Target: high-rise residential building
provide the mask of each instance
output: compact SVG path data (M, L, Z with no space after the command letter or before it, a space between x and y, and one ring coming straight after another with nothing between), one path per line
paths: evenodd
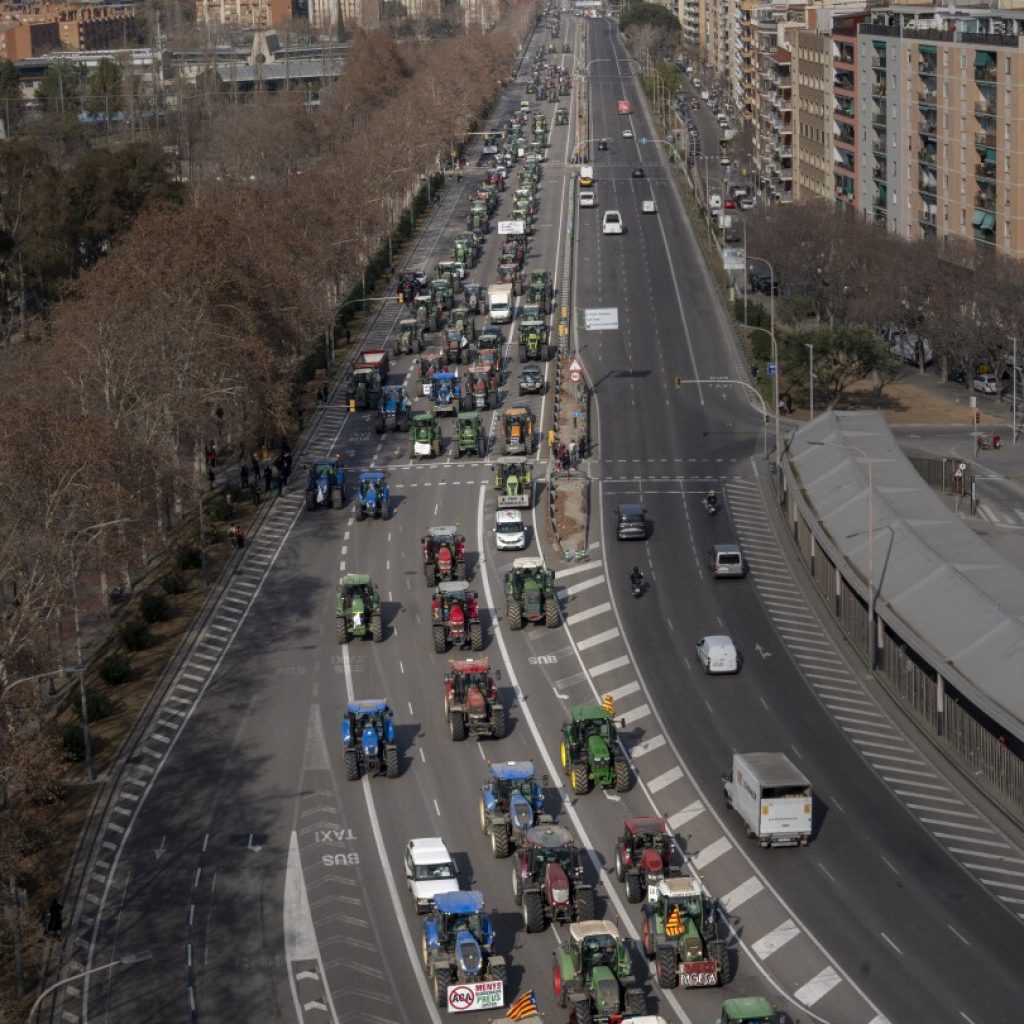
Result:
M684 42L692 50L698 47L700 42L700 9L702 5L701 0L682 0L680 7L680 20Z
M833 195L834 167L839 148L833 144L834 122L838 122L839 99L833 97L833 41L819 30L815 21L816 11L808 10L809 27L794 32L791 69L793 114L793 191L795 200ZM845 111L852 119L854 106L851 99Z
M236 28L266 30L282 23L292 17L292 0L196 0L196 18L198 24L218 24Z

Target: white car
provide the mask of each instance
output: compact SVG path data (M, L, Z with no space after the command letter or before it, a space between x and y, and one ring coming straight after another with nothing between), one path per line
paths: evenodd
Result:
M634 136L633 132L631 128L628 127L623 129L621 134L623 139L632 139Z
M436 837L409 840L404 860L407 882L418 913L427 913L432 907L438 893L459 891L458 870L443 839Z
M655 214L657 211L655 200L652 199L642 200L642 214Z
M755 202L754 198L748 195L739 196L738 205L741 210L748 210L753 209Z
M709 196L709 207L714 213L722 209L722 199L720 194L716 192L711 192Z
M495 529L496 545L499 550L521 550L527 547L527 534L521 511L513 509L503 509L497 511Z
M976 376L973 381L973 389L984 394L998 394L999 390L999 383L995 375L990 373L981 373Z
M602 227L603 234L622 234L624 230L621 214L618 210L608 210L603 214Z
M596 207L596 196L594 191L590 190L581 190L579 193L579 205L581 208L586 207Z
M735 646L730 637L723 635L712 635L701 638L696 647L698 660L707 674L735 673L739 671L739 657Z

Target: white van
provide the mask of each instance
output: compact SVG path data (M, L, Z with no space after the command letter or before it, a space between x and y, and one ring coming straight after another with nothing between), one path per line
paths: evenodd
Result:
M511 322L513 313L512 302L512 285L506 284L495 284L488 286L489 315L492 324Z
M622 234L624 229L621 215L618 210L609 210L604 213L602 223L602 232L605 234Z
M589 187L593 185L594 181L594 173L592 165L585 164L580 166L579 177L579 183L581 187Z

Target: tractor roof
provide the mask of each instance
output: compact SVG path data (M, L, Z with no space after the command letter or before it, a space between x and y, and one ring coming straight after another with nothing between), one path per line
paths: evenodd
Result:
M640 816L626 819L625 828L631 835L668 834L668 828L666 820L662 817L646 816Z
M334 459L319 459L313 461L310 465L313 470L316 471L324 469L336 469L340 464L338 460Z
M728 1022L742 1022L759 1020L769 1021L775 1019L774 1009L766 998L758 996L746 996L725 1000L723 1004L723 1019Z
M434 375L434 381L451 382L457 379L457 374L449 371L442 371L444 372L439 372Z
M575 922L570 925L569 932L572 941L580 943L587 938L609 936L618 944L621 940L617 926L612 921L604 920L602 921L591 921Z
M433 538L446 538L456 535L456 527L452 525L443 525L441 526L432 526L428 528L427 535Z
M505 455L499 457L496 461L499 465L510 466L516 466L525 465L526 461L524 457L511 455Z
M490 367L481 363L474 363L466 368L466 372L469 374L490 373Z
M371 577L367 574L361 574L349 573L342 577L341 584L346 587L361 586L369 585L371 582Z
M378 471L367 471L359 474L359 481L383 483L385 479L385 473Z
M690 875L681 877L665 878L659 882L658 890L659 894L671 898L677 898L690 897L701 894L700 888Z
M592 704L582 704L573 708L571 712L572 722L610 720L612 717L607 710L600 706Z
M525 839L528 844L546 849L556 849L567 846L572 845L574 841L571 833L565 827L558 825L546 825L532 827L527 831Z
M351 714L372 714L381 713L387 710L388 707L386 699L365 699L350 701L347 706L347 712Z
M413 418L414 422L433 421L437 418L432 411L424 411L415 413Z
M398 396L404 393L404 387L401 385L386 385L383 390L385 394Z
M468 594L469 590L467 581L443 581L437 587L442 594L459 596Z
M487 673L490 671L489 658L481 658L477 659L449 660L450 671L464 673Z
M407 317L403 318L399 321L399 327L407 327L416 328L417 322L413 317Z
M525 407L512 407L506 410L506 418L517 416L526 416L529 414L529 410Z
M521 326L524 328L543 328L545 325L543 321L539 319L528 319L521 322Z
M497 781L520 781L532 778L535 773L534 766L531 761L514 761L516 762L495 763L490 765L491 774Z
M435 905L439 912L446 914L470 914L479 912L483 907L485 901L481 892L474 890L468 891L455 891L440 893L434 899Z
M476 412L469 411L471 412L460 412L457 416L458 421L465 423L471 422L475 424L479 422L479 414Z
M513 560L513 569L533 571L544 568L544 563L542 558L534 556L520 557Z

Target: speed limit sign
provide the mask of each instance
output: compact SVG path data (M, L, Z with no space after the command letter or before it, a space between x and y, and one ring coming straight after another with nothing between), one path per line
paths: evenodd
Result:
M570 378L572 382L577 383L581 381L581 373L578 371L571 371Z

